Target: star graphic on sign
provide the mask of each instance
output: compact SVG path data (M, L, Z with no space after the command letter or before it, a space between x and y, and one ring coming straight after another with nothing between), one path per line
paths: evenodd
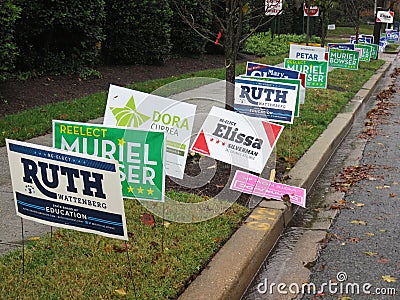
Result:
M118 139L118 143L121 147L122 146L125 144L125 141L123 137L120 139Z
M134 190L132 186L129 186L128 189L128 193L133 193Z
M153 189L149 188L147 191L148 195L152 195L154 191Z
M144 189L142 187L138 187L140 188L137 188L139 194L143 194Z

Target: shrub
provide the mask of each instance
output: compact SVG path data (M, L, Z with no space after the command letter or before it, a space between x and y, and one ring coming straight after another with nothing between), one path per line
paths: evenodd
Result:
M21 18L17 23L17 29L16 40L21 54L18 60L18 66L21 71L35 71L39 73L67 73L84 72L95 66L99 58L103 33L102 29L105 18L104 9L104 0L51 0L47 1L37 0L16 0L22 10Z
M15 66L15 62L17 54L17 49L14 40L14 26L20 12L20 8L13 4L13 0L2 0L0 3L0 41L1 39L0 48L0 81L6 79L8 73L13 70Z
M207 31L211 30L211 21L209 13L207 13L207 9L210 9L209 2L205 1L202 3L207 7L199 7L199 2L196 0L173 0L171 6L173 12L173 16L171 20L171 34L172 52L176 54L191 55L195 55L204 53L207 40L201 36L196 32L185 22L183 18L188 18L192 21L191 17L193 17L193 21L199 25L201 31Z
M299 43L305 43L306 39L306 35L301 35L287 34L277 35L272 39L270 32L264 33L258 33L253 35L248 39L244 48L243 52L259 56L273 56L288 53L290 48L290 42ZM312 37L309 42L312 43L320 43L320 38Z
M158 64L163 63L169 58L171 47L170 36L171 28L169 23L172 13L167 0L145 0L141 1L133 0L106 0L106 22L105 29L106 39L104 44L103 53L106 60L111 63L126 64Z

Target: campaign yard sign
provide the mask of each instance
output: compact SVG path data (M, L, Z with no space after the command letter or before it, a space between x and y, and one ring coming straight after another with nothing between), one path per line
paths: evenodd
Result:
M399 42L399 32L393 29L385 29L386 39L388 42L389 43L395 43Z
M359 59L361 61L369 62L371 58L372 50L371 46L369 44L361 43L357 43L359 44L355 44L355 48L358 49L362 49L362 53Z
M118 166L117 161L76 153L72 153L49 147L11 140L6 140L16 212L20 217L48 225L102 235L107 237L128 240L125 214L121 189L115 187L120 185Z
M329 50L333 48L344 50L355 50L355 48L354 44L350 43L328 43L327 47L328 47Z
M330 67L340 68L354 70L358 70L359 60L359 52L354 50L348 50L335 48L331 48L329 51L329 58L328 62Z
M325 61L325 51L324 47L309 46L305 45L294 44L290 44L289 58L292 59L310 60L319 61Z
M240 74L239 78L248 79L262 80L280 83L286 83L293 84L297 85L297 94L295 107L294 116L297 117L299 116L300 106L300 98L301 80L299 79L277 78L254 77L251 76L241 75Z
M201 154L254 172L261 173L284 127L283 125L270 123L259 118L254 118L235 112L216 107L212 107L201 128L190 150Z
M164 132L136 130L128 128L114 127L108 127L103 125L53 120L53 146L58 149L87 154L115 160L119 162L119 168L122 193L124 197L145 200L160 201L164 201L164 184L165 180L164 167L164 159L165 143Z
M260 177L253 174L247 173L237 169L231 184L230 189L241 192L269 199L282 200L282 196L286 195L289 196L290 202L299 206L306 207L306 191L304 188L296 187L279 183L274 182Z
M305 100L306 87L305 80L305 74L300 72L280 67L257 63L251 62L247 62L246 69L246 75L252 77L275 78L297 79L301 79L301 84L299 92L300 98L300 104L304 104Z
M166 136L166 160L165 167L167 175L181 179L183 178L193 125L195 115L196 105L188 103L182 102L113 85L110 85L107 101L103 124L113 126L119 126L142 130L160 130L165 132Z
M292 124L298 104L298 90L301 82L293 83L286 83L274 81L276 79L270 79L266 78L256 79L253 77L248 78L242 77L237 77L235 80L235 87L234 110L238 112L249 116L262 118L271 121Z
M277 15L281 13L282 11L283 0L265 0L265 15Z
M385 23L393 23L394 16L394 12L392 11L377 11L376 16L376 22Z
M328 66L328 61L315 61L296 59L285 58L284 63L285 68L287 68L301 72L306 74L306 88L327 88Z

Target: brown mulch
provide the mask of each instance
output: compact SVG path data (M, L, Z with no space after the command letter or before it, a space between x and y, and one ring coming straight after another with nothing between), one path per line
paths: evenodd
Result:
M26 80L19 80L15 79L4 82L0 82L0 117L7 114L13 114L29 108L57 102L69 100L108 90L110 84L122 86L143 81L168 77L207 69L220 68L224 67L224 55L205 55L200 58L173 58L163 65L157 66L138 65L102 66L95 68L102 74L102 78L91 78L83 81L79 76L43 76ZM239 62L245 61L245 59L241 59Z

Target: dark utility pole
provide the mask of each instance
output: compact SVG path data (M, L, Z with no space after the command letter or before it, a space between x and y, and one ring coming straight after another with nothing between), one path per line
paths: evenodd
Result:
M374 42L375 44L379 44L380 37L381 31L381 22L376 22L377 16L377 12L383 10L385 0L376 0L376 4L375 19L374 29L373 33L374 37Z

